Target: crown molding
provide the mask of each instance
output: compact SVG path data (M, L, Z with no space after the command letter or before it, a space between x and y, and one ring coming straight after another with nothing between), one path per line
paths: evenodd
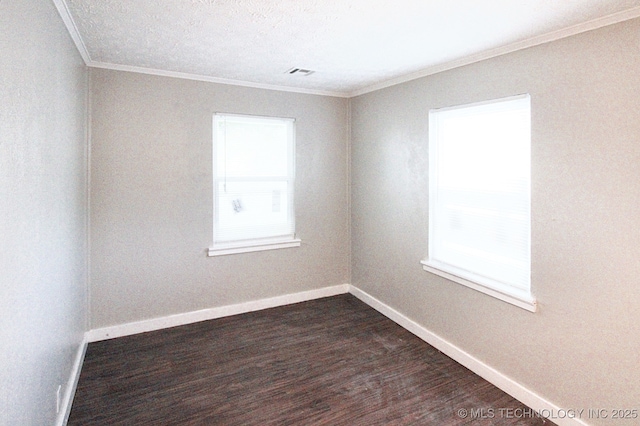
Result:
M435 65L422 70L378 83L359 89L349 93L347 97L351 98L424 77L471 64L521 50L558 40L632 19L640 17L640 6L568 27L528 39L485 51L441 64Z
M158 76L169 77L222 84L236 86L278 91L325 96L333 97L348 98L349 93L300 88L259 83L228 79L181 72L161 70L149 68L92 61L86 65L90 67L113 70L139 73Z
M83 60L88 67L133 72L151 75L170 77L244 87L343 98L351 98L442 72L547 43L640 17L640 6L595 19L531 38L484 51L455 60L425 68L421 70L377 83L348 92L300 88L222 78L188 73L93 61L85 45L69 10L64 0L52 0Z
M77 27L67 6L65 0L52 0L72 39L77 48L78 51L86 65L87 65L91 62L91 58L87 49L81 37Z

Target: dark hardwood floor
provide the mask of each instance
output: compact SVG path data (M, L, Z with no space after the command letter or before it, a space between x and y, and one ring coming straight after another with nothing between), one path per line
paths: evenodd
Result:
M536 417L533 411L441 353L351 295L333 297L90 344L87 351L68 425L393 425L535 425L552 423Z

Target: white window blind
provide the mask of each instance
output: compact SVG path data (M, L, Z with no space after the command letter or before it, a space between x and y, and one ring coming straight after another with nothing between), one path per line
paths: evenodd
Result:
M213 249L223 249L231 247L267 245L280 242L293 241L295 232L294 207L295 141L293 119L216 114L214 118L213 144L214 162L214 206Z
M423 262L426 270L436 269L517 299L531 302L530 285L530 141L531 137L530 100L528 94L485 103L430 111L429 120L429 258Z

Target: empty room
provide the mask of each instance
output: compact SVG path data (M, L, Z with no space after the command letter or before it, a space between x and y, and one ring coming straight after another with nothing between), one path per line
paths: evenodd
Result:
M263 425L267 424L380 425L627 425L640 423L640 6L637 0L496 1L139 0L0 0L0 234L2 238L0 301L0 425Z

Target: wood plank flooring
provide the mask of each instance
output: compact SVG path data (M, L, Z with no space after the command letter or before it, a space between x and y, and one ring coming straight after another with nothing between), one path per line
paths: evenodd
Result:
M550 421L536 417L533 411L441 353L351 295L342 295L297 304L89 344L68 425L323 425L552 425Z

